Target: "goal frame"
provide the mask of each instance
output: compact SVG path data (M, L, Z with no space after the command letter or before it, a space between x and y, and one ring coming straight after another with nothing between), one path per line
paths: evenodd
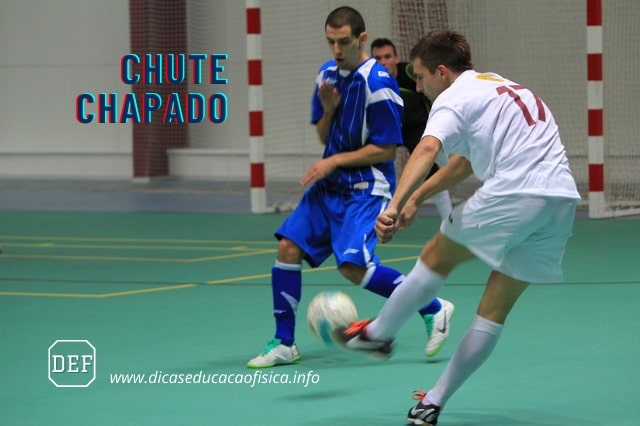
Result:
M587 48L587 103L588 135L587 139L588 147L588 216L595 219L616 217L640 214L640 206L630 206L626 208L614 208L608 204L605 195L605 145L606 141L604 127L604 85L603 60L604 56L603 37L602 0L586 0L587 12L586 20L587 30L586 34Z

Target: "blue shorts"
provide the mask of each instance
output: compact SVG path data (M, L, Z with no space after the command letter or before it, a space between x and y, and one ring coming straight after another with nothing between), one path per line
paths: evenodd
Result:
M314 268L319 266L333 253L338 267L347 262L366 267L379 264L379 260L373 253L378 240L374 228L377 217L386 207L389 200L381 196L357 194L347 194L331 191L321 182L309 188L304 194L298 206L281 225L274 235L279 239L286 238L292 241L301 248L305 255L304 259Z

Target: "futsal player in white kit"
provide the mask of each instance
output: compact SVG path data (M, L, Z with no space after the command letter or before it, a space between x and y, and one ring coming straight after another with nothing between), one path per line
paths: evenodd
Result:
M345 347L378 355L390 355L393 338L416 309L436 296L451 271L460 263L478 257L492 268L474 319L439 379L428 392L413 392L419 403L408 411L407 422L416 425L436 425L441 410L455 391L487 359L497 343L508 314L529 283L553 283L562 281L561 262L567 241L572 233L576 204L580 199L552 113L541 99L521 85L495 74L475 72L472 67L470 47L464 36L452 31L440 30L429 33L414 46L410 56L417 79L417 88L434 101L423 137L405 166L396 191L387 209L378 217L375 227L381 242L390 242L394 233L410 224L421 201L458 183L473 173L483 184L467 201L455 207L451 216L441 224L440 231L425 245L415 266L388 300L375 320L363 320L335 332L333 338ZM450 163L412 192L424 178L440 150L450 156Z

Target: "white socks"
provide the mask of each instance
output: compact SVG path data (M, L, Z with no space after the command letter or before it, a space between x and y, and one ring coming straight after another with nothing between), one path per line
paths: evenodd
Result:
M465 335L460 342L454 354L433 389L431 389L423 399L423 404L434 404L442 407L452 395L474 371L484 363L495 347L502 331L503 325L488 320L476 314L473 322Z
M435 194L431 198L435 205L439 215L442 220L446 220L450 215L452 211L452 204L449 192L450 191L446 190Z
M383 307L377 318L366 327L368 337L375 340L395 337L396 333L409 318L415 315L415 312L433 299L444 284L446 278L434 272L419 259L413 269L406 277L403 283L395 289Z

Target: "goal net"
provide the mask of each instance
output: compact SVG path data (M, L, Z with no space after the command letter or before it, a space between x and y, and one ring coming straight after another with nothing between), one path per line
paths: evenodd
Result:
M586 39L586 0L539 0L535 2L520 0L362 0L349 2L365 17L370 41L377 37L391 37L395 42L402 59L406 59L413 44L430 29L451 28L466 35L472 47L474 65L477 70L498 72L530 88L550 106L560 127L561 134L585 207L590 200L589 165ZM297 182L311 164L321 156L322 150L314 129L309 123L310 100L315 74L320 64L331 56L324 40L323 26L326 15L341 3L336 1L302 2L284 0L262 7L265 129L265 161L267 197L274 202L288 200L295 203L302 191ZM640 104L634 97L634 69L638 69L640 60L636 54L640 31L635 17L640 16L640 2L602 0L603 73L604 181L605 216L640 213ZM472 180L453 190L454 201L465 199L480 184Z
M551 0L542 0L534 2L502 0L394 0L394 7L398 11L394 34L404 53L424 31L437 28L449 28L467 35L471 44L475 69L500 73L527 86L545 100L554 113L585 205L599 202L599 197L604 197L604 208L598 209L588 208L591 217L605 217L640 213L640 141L638 120L634 120L640 110L640 106L633 100L633 76L627 71L638 66L640 61L634 53L640 32L634 17L640 13L640 3L602 0L602 40L603 62L602 97L603 129L603 185L594 184L589 172L593 165L593 153L589 152L588 110L593 107L589 102L587 91L587 29L586 25L587 7L593 7L593 1L578 0L559 2ZM598 186L602 186L601 194L594 191ZM415 20L416 14L424 18Z

